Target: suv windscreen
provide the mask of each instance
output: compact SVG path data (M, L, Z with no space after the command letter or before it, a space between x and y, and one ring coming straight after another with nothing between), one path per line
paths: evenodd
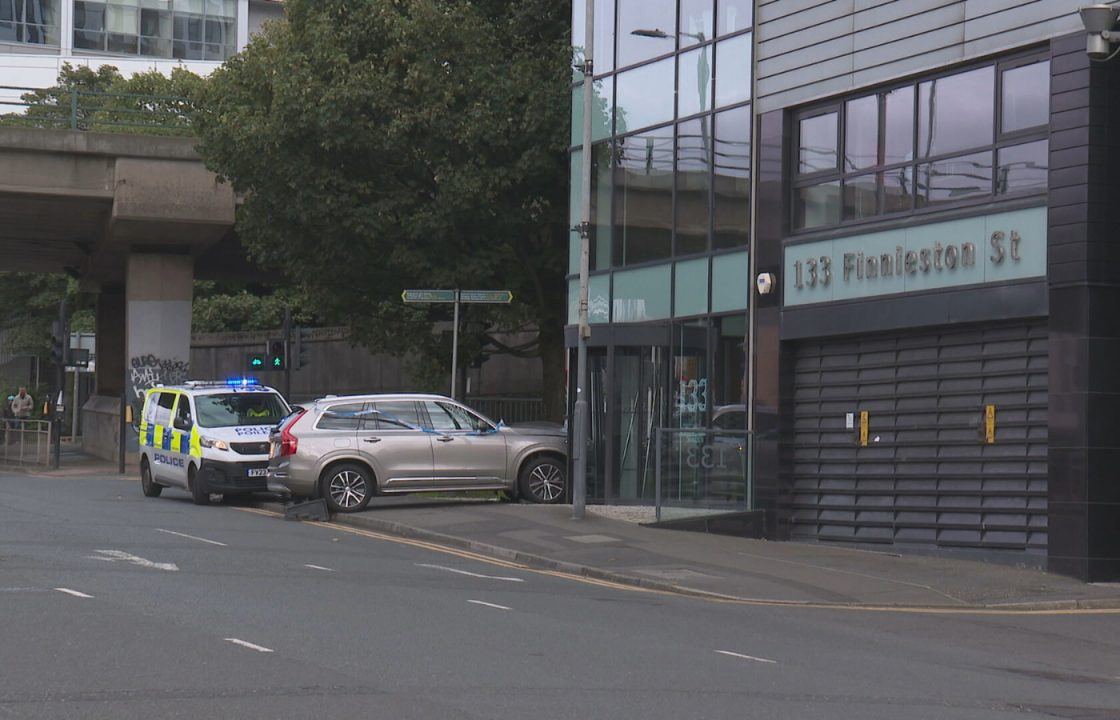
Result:
M288 414L288 408L278 394L265 392L248 392L211 395L200 395L195 398L198 425L207 428L270 425L275 425Z

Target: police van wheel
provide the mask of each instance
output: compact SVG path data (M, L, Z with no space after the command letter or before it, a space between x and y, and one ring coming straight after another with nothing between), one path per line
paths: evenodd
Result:
M158 497L162 494L163 487L155 483L152 477L150 465L146 457L141 459L141 466L140 470L142 491L145 497Z
M188 483L194 504L199 505L209 505L210 501L210 495L208 491L205 487L205 482L198 478L195 468L192 465L188 470Z

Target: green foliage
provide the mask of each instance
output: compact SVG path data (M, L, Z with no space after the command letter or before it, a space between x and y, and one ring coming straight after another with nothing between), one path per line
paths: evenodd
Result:
M290 290L264 291L257 289L237 288L219 285L206 281L195 281L192 326L193 332L220 332L276 329L282 326L285 308L299 308L303 300ZM293 321L297 324L314 322L314 317L293 310Z
M49 358L51 339L51 325L59 316L59 304L63 297L67 298L73 332L91 332L94 321L90 296L79 294L76 282L60 274L49 274L2 272L0 276L0 327L5 329L5 352L17 355L36 355L42 358Z
M128 78L123 77L115 66L103 65L95 69L84 65L75 67L67 63L62 66L56 86L23 94L22 101L28 105L25 113L11 113L0 117L0 124L45 128L69 128L75 126L79 129L106 132L124 132L134 134L179 135L191 133L190 117L193 107L191 99L197 95L204 81L201 77L181 68L175 68L169 77L156 70L138 73Z
M256 261L285 272L324 319L351 325L354 338L372 349L416 356L420 364L447 371L450 341L431 332L432 322L449 319L449 306L403 306L399 294L407 287L512 289L516 300L510 307L469 307L464 325L472 330L464 340L465 354L501 351L524 355L562 356L567 252L567 143L570 108L568 28L569 3L552 0L292 0L285 4L288 21L272 23L240 54L214 73L198 97L197 129L206 163L247 197L238 217L238 233ZM520 348L502 348L486 330L539 330L538 340ZM564 380L549 361L553 400Z

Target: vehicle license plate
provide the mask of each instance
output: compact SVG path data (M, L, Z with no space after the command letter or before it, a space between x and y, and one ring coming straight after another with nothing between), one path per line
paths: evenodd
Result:
M248 477L259 477L266 476L267 472L267 468L256 468L252 469L249 469L247 473Z

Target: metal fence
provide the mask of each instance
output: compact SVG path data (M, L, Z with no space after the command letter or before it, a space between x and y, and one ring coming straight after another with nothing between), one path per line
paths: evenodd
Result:
M51 422L42 420L17 420L7 419L0 422L0 464L27 466L46 466L50 464L51 438Z
M466 398L466 404L495 421L502 420L507 424L513 424L546 421L544 401L538 398L481 397Z
M188 135L192 133L190 117L192 106L188 99L181 97L87 91L56 88L46 89L0 85L0 126L10 126L106 132L125 132L135 134Z
M664 514L677 517L745 511L753 507L753 487L750 458L753 446L753 436L743 431L730 431L699 428L680 429L658 428L656 432L655 493L656 519L661 520Z

